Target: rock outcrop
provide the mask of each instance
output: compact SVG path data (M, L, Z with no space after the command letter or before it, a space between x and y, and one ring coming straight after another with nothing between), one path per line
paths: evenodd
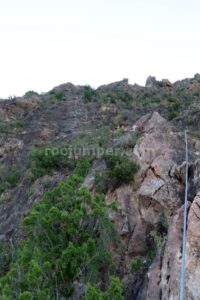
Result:
M141 135L133 149L132 156L139 161L140 166L140 170L135 176L133 185L123 185L113 191L108 192L107 197L107 204L117 202L118 211L110 213L110 217L115 225L125 250L124 254L116 256L116 261L118 262L120 275L123 279L123 284L126 291L125 296L126 300L132 299L143 300L179 300L179 294L182 251L182 243L183 217L184 208L183 204L184 194L185 167L184 156L184 138L183 134L177 133L173 127L158 113L154 112L143 117L134 125L131 131ZM199 282L199 274L200 270L199 261L200 238L198 229L200 224L200 193L194 198L195 193L200 187L200 174L199 159L189 166L189 184L188 221L187 249L186 264L186 283L185 288L187 300L200 299ZM162 230L166 231L163 240L164 250L157 249L157 253L148 268L146 260L152 248L151 232L154 231L159 235ZM143 270L138 270L135 274L131 270L131 262L140 257L143 262ZM87 177L85 184L92 190L94 186L94 172Z
M139 172L135 177L135 182L133 187L124 185L112 193L108 194L107 199L108 203L117 200L119 211L111 216L121 238L126 247L126 251L125 256L120 268L127 291L126 299L158 300L163 299L179 300L179 292L182 240L183 216L184 182L184 140L182 134L176 132L172 126L156 112L140 119L133 127L133 131L141 135L133 150L133 154L139 161L141 168ZM187 295L186 299L199 299L198 289L199 275L199 264L198 260L200 247L198 230L199 222L199 194L192 204L192 207L189 201L190 210L188 220L187 263L187 279L188 283L186 285ZM167 230L165 250L163 254L158 252L148 271L145 276L131 274L130 269L130 264L137 256L142 257L145 265L145 260L151 248L150 244L151 240L150 236L152 230L159 232L163 216L169 225ZM199 171L198 161L194 163L190 176L190 189L193 190L198 186ZM137 292L131 289L131 285L135 285L136 276L140 287Z
M148 88L158 87L157 86L157 82L156 77L150 76L149 76L146 81L145 87Z

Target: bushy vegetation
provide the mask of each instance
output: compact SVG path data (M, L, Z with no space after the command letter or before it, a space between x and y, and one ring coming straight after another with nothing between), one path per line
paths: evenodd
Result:
M110 92L106 93L101 96L101 101L105 103L115 103L122 102L128 104L132 103L134 100L134 98L130 93L122 91L118 91L114 92Z
M109 176L110 177L114 178L118 183L128 183L133 180L133 175L139 170L139 166L137 162L133 160L130 159L127 155L123 155L109 154L110 155L105 155L105 160L108 168L108 172Z
M146 257L146 268L148 268L152 263L154 259L157 254L161 256L162 257L164 253L166 241L167 229L166 220L161 219L161 220L158 225L158 228L155 229L150 231L149 236L150 239L149 240L150 245L151 245Z
M160 216L159 225L161 229L161 231L166 232L168 228L169 224L168 225L168 221L164 213Z
M179 116L181 109L181 105L180 101L175 98L170 98L170 103L171 101L169 108L169 115L170 119L177 118L175 117Z
M88 85L84 86L84 98L85 102L89 102L92 101L93 98L95 94L95 90Z
M125 299L122 296L122 291L120 283L119 278L115 277L111 277L111 282L106 292L102 292L98 287L94 287L90 285L89 285L86 296L85 295L84 300L121 300Z
M113 104L117 102L117 98L115 93L108 92L110 93L106 93L101 96L101 99L103 103L113 103Z
M141 257L140 256L136 256L138 257L135 257L131 264L131 269L133 272L137 272L141 270L142 270L143 266L143 262Z
M7 134L15 132L19 132L23 129L23 125L21 121L19 120L14 120L10 121L0 121L0 131L1 133L5 133Z
M83 100L90 105L91 101L93 106L95 101L96 107L99 111L99 117L101 117L101 125L111 125L112 129L121 126L128 126L133 124L141 116L151 111L158 111L163 117L171 120L181 116L181 112L186 110L189 103L196 101L199 93L196 89L194 93L190 93L187 88L183 87L177 88L166 88L163 86L163 82L159 83L156 89L140 87L135 88L135 90L127 90L122 87L115 87L108 89L100 89L94 90L91 86L87 85L83 87ZM54 104L58 100L67 100L68 95L62 91L58 91L57 89L54 89L49 92L49 98L53 100ZM101 109L106 104L107 108ZM162 84L162 88L158 86Z
M51 99L54 99L60 101L64 100L65 95L63 91L59 90L61 91L57 90L53 90L49 92L49 93L51 97Z
M6 170L5 171L5 175L1 178L0 187L0 194L4 192L6 190L12 188L14 188L20 180L21 176L20 172L15 168L13 167L14 168L10 168Z
M24 95L24 97L29 98L33 97L34 96L38 96L40 95L36 92L31 90L31 91L26 92Z
M40 203L35 204L30 214L24 219L22 229L23 234L26 238L18 250L16 261L11 264L10 269L5 276L0 279L0 298L8 300L11 299L41 300L50 299L66 299L73 294L75 280L89 285L85 299L110 299L122 300L119 279L109 277L115 274L115 270L112 260L112 255L108 247L114 242L115 232L112 224L108 217L104 196L99 194L92 196L87 189L82 186L83 180L87 173L90 167L90 163L85 159L80 159L72 175L69 176L66 182L62 182L55 188L45 193L44 197ZM109 286L106 292L101 293L99 283L103 286Z
M108 154L104 156L104 157L107 167L107 169L101 172L96 172L95 175L94 184L96 191L105 193L108 189L109 187L119 185L123 183L128 183L132 181L133 181L133 177L135 173L139 170L139 166L137 162L133 160L130 159L127 155L113 154Z
M88 147L92 146L93 148L96 147L101 147L103 148L108 147L112 145L112 132L111 132L109 127L107 126L103 126L100 128L98 128L94 130L94 131L90 133L86 133L82 132L73 142L73 146L81 148Z
M188 107L199 96L199 92L195 91L193 94L188 92L187 88L160 88L158 82L158 87L154 89L140 87L135 91L125 92L123 88L119 89L117 88L104 93L102 90L97 90L94 100L99 104L100 108L106 104L114 104L109 107L101 112L102 118L102 123L111 125L111 129L132 125L139 117L153 111L158 111L163 117L167 119L176 121L176 117L181 117L181 112L186 112ZM191 120L190 126L195 123ZM186 118L182 120L185 124Z
M121 92L120 94L120 92L117 94L120 100L125 103L128 104L132 103L134 99L132 95L130 93L126 92Z
M150 237L152 241L152 244L150 249L147 255L146 260L147 267L149 267L153 261L156 255L158 254L162 256L163 256L165 247L166 239L166 232L161 233L157 230L152 230L150 233Z
M35 148L30 152L29 159L29 168L30 168L34 178L35 179L44 175L47 174L51 175L53 170L66 168L67 167L71 169L72 169L74 165L74 161L71 157L70 159L69 156L68 148L66 145L55 147L51 145L46 145L40 148ZM64 149L65 151L62 150Z
M8 242L5 241L0 243L0 276L4 275L9 269L11 263L13 258L12 257L12 249Z
M195 91L193 94L193 96L198 97L200 97L200 91Z
M155 251L158 253L163 254L166 240L166 237L160 234L155 230L154 230L150 232L150 236L152 237L154 241Z

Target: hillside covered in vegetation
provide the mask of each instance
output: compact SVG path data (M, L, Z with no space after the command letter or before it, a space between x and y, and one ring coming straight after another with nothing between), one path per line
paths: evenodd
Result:
M179 299L179 284L182 249L183 208L185 181L185 149L183 132L186 127L189 131L189 198L188 219L186 285L186 299L200 299L199 280L200 265L199 260L200 244L199 240L200 208L200 75L196 74L193 78L172 83L167 80L158 81L153 77L148 77L145 87L129 84L127 79L94 89L89 86L76 86L70 83L61 85L44 94L29 91L22 97L0 100L0 299L5 300L80 300L140 300Z

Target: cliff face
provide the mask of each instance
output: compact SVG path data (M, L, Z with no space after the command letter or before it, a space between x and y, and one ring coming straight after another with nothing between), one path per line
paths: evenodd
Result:
M166 80L159 82L153 77L149 77L145 88L129 85L127 80L100 87L95 91L88 87L77 87L71 84L62 85L43 95L34 95L1 102L0 107L0 181L0 243L7 241L10 246L16 241L20 243L24 238L18 230L20 222L31 210L34 203L40 202L44 192L50 190L66 179L71 172L72 166L62 160L54 162L49 172L50 161L43 161L44 169L35 175L31 159L32 148L41 149L46 145L56 147L66 144L77 150L86 147L99 151L111 149L128 154L130 161L136 161L141 167L128 183L120 172L120 181L116 183L111 176L102 189L106 196L109 216L118 234L121 251L114 245L111 250L117 271L122 283L124 299L148 299L179 299L180 270L182 249L183 208L185 181L185 150L183 130L185 126L189 127L189 176L186 271L185 290L187 299L200 299L199 281L200 275L199 255L200 251L199 227L200 223L200 170L199 113L200 89L199 78L196 74L193 79L189 79L172 84ZM97 192L97 173L105 176L108 167L103 156L92 156L92 167L83 183L94 196ZM82 299L85 291L80 277L76 282L73 299ZM4 267L2 276L6 274L11 265ZM117 210L109 209L113 204L117 205ZM81 153L74 153L75 159Z
M141 168L135 177L135 181L134 186L128 185L123 185L113 191L108 192L107 197L108 204L117 202L119 210L111 216L117 230L126 249L124 256L118 257L119 267L125 288L126 299L179 299L180 277L182 250L183 212L185 170L184 157L185 153L183 132L179 132L156 112L143 117L133 126L132 131L140 133L140 137L133 149L132 155L138 159ZM200 294L198 285L199 277L199 255L200 243L198 234L199 218L199 196L200 172L199 165L200 161L193 148L196 140L189 138L190 150L191 155L190 160L194 163L190 163L189 186L188 229L186 267L186 299L200 299ZM157 249L156 254L147 270L146 265L152 250L152 233L155 233L157 241ZM139 258L142 260L143 267L133 273L130 268L131 262Z

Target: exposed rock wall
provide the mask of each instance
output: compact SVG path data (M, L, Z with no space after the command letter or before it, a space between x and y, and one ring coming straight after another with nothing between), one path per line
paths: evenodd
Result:
M183 134L177 133L159 114L155 112L144 117L137 122L132 129L136 132L140 132L141 136L133 150L133 156L138 158L141 168L139 172L135 177L135 182L133 186L123 185L112 193L108 194L107 199L109 203L116 200L118 204L119 210L116 214L111 216L121 237L126 246L126 251L120 271L124 279L124 283L127 292L126 299L171 300L179 300L179 294L182 247L183 213L184 185L185 168L184 159L184 138ZM200 220L199 210L200 206L200 196L198 193L193 203L189 202L188 209L189 213L188 220L188 232L186 266L186 299L200 299L199 280L200 276L199 255L200 246L198 229ZM149 243L151 230L159 230L160 221L163 214L168 221L169 226L167 232L165 249L163 254L158 253L146 274L142 276L139 271L137 274L132 274L130 270L130 263L137 256L143 257L144 261L150 249ZM190 165L189 186L191 191L190 198L194 195L199 182L199 162L197 161Z

